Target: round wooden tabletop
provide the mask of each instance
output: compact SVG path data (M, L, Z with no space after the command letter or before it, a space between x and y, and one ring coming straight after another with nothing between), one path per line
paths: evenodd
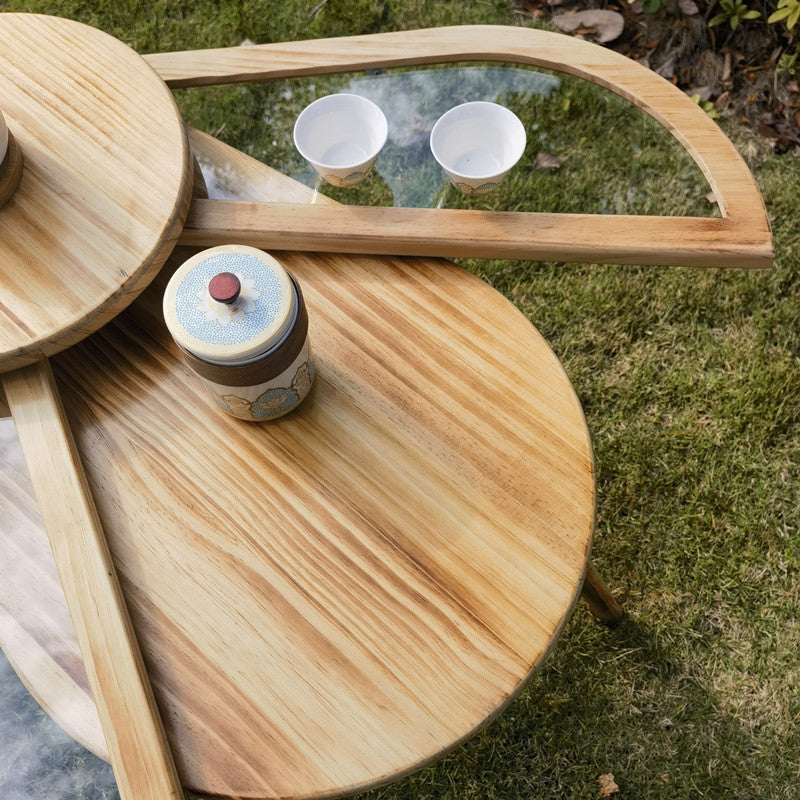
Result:
M4 13L0 15L0 105L9 130L22 153L24 165L19 186L0 212L0 373L22 366L64 349L100 327L133 300L160 269L183 226L191 191L190 155L183 123L172 95L149 65L133 50L107 34L74 21L32 14Z
M562 366L530 322L496 291L463 269L445 261L277 253L301 285L307 302L318 375L310 395L294 413L266 425L241 422L220 412L198 378L182 364L161 318L161 293L180 253L132 306L89 339L52 360L184 786L196 791L237 797L306 798L342 795L399 777L433 760L481 727L508 703L549 651L578 597L592 537L594 504L593 456L582 411ZM7 456L0 487L8 512L0 522L0 644L40 701L74 735L102 754L103 744L47 545L21 472ZM207 137L193 134L193 146L204 164L211 188L250 199L298 199L307 190Z

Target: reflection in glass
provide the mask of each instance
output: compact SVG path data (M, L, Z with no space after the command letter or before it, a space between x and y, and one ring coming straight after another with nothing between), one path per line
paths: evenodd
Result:
M498 210L517 210L573 213L718 216L702 173L682 147L660 124L614 93L571 76L516 66L471 64L289 79L260 84L180 90L176 93L187 121L313 188L316 175L293 148L292 127L302 107L326 93L349 92L367 97L381 107L389 122L389 138L377 161L375 173L354 189L316 188L340 203L421 207L452 206ZM444 174L430 153L429 134L437 118L453 106L472 100L486 100L507 106L522 119L529 143L521 160L495 192L483 198L468 198L448 191Z

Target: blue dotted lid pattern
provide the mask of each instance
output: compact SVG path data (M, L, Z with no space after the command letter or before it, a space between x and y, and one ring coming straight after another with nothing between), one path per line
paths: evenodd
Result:
M177 288L175 303L177 319L186 332L200 340L216 346L231 346L240 345L260 335L273 321L280 308L282 297L281 286L273 270L261 260L243 253L222 253L210 257L197 265L185 276ZM222 272L230 272L237 275L242 285L240 297L230 309L211 299L207 288L211 278ZM219 317L212 313L210 317L205 308L221 307Z

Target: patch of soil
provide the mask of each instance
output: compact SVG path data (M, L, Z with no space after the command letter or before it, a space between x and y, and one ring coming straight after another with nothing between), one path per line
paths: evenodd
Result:
M737 119L766 140L780 153L800 145L800 88L797 77L775 70L786 43L779 40L779 27L765 23L769 12L762 8L762 19L749 21L734 31L725 23L709 28L707 22L719 11L717 2L702 2L698 0L669 0L655 13L644 13L640 0L515 0L520 14L549 19L556 27L575 35L602 43L655 71L690 95L699 95L701 101L711 102L719 114ZM587 11L597 9L612 13L612 17L586 15ZM575 25L575 13L585 22Z

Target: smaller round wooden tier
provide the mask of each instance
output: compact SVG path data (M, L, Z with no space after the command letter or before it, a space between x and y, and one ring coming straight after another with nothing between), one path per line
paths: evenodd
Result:
M559 361L527 319L490 286L448 261L280 253L305 293L318 372L313 389L299 409L271 424L242 423L219 411L197 377L181 361L161 317L161 295L170 271L187 253L180 253L132 307L92 337L52 359L55 372L120 578L183 784L197 792L245 798L316 798L347 794L397 778L426 764L469 736L505 707L549 651L579 596L592 536L594 504L593 453L580 405ZM0 523L1 644L40 700L68 730L102 754L103 744L43 536L32 523L24 491L3 489L13 513ZM301 199L304 189L207 137L193 134L192 144L204 163L212 195L216 178L244 199Z
M0 373L30 364L70 346L97 329L130 303L156 274L173 247L187 214L191 191L190 154L182 119L170 92L148 64L132 49L101 31L70 20L34 14L1 13L0 18L0 107L11 135L8 157L22 156L23 170L15 160L0 184Z

